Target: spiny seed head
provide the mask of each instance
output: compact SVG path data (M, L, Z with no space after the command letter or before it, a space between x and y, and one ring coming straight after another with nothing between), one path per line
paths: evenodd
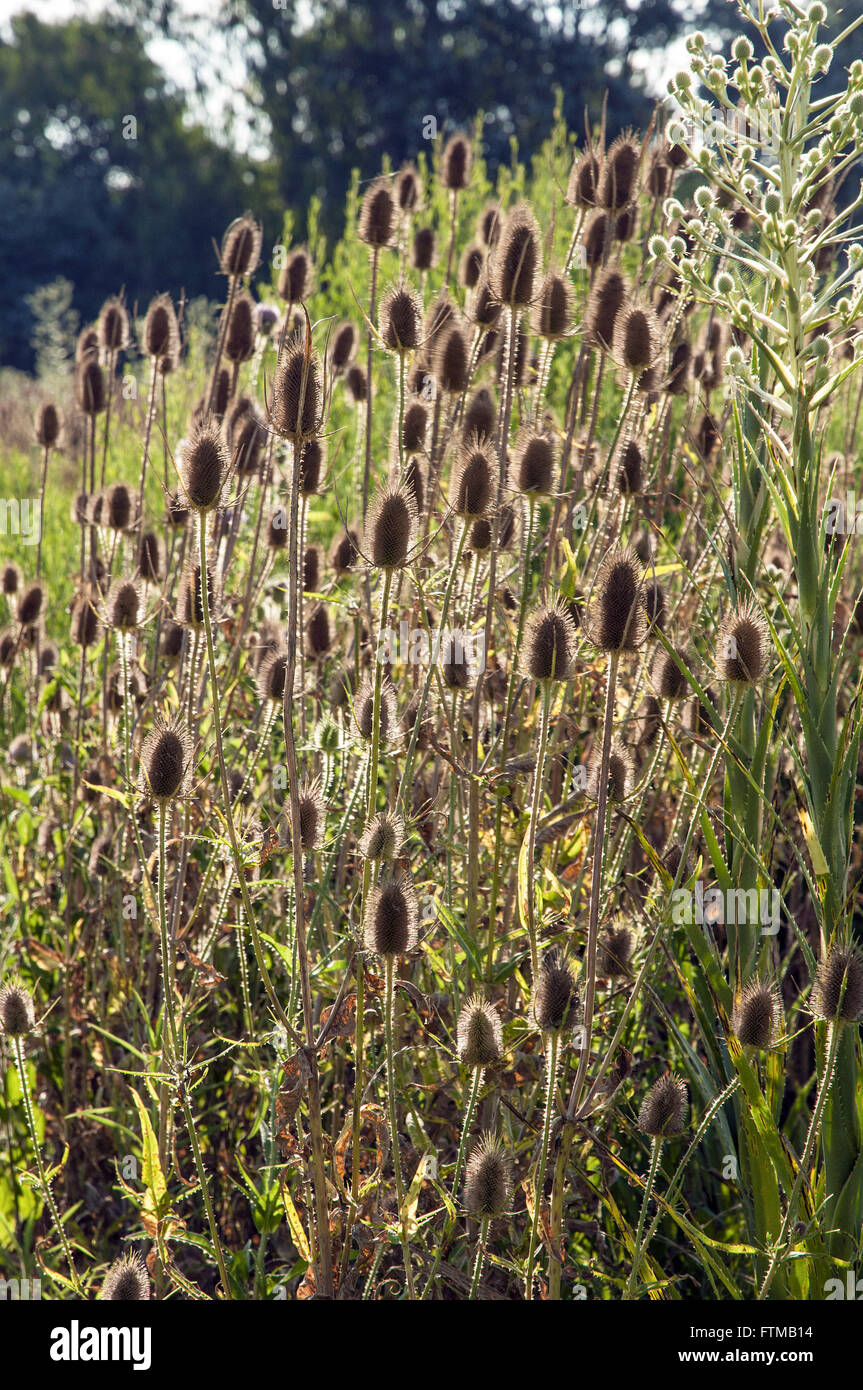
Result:
M643 748L649 748L655 740L661 726L661 713L658 701L654 695L648 694L643 697L639 707L635 727L636 743Z
M20 980L12 979L0 989L0 1028L6 1035L14 1037L26 1036L35 1029L35 1012L32 996Z
M650 679L657 696L661 699L675 701L684 697L688 692L688 683L683 672L672 654L661 647L657 652L651 668Z
M641 446L632 438L620 450L618 456L618 464L617 483L620 493L626 495L634 495L642 492L644 481L644 458Z
M401 169L395 179L395 202L402 213L414 213L420 205L423 191L420 176L416 166L407 162Z
M89 592L83 592L77 596L72 606L71 614L70 639L77 646L85 648L93 644L97 637L99 630L99 620L97 612Z
M664 199L668 192L671 176L671 170L664 151L656 151L653 155L647 172L646 181L647 190L654 199Z
M403 483L403 487L413 498L418 517L422 514L425 496L425 484L424 475L418 458L410 457L407 463Z
M146 1301L150 1299L150 1284L145 1264L138 1254L130 1254L113 1263L108 1271L101 1292L101 1300L138 1301Z
M770 1046L778 1033L781 1014L781 1003L775 984L761 979L751 980L736 999L732 1017L733 1031L742 1045L762 1049Z
M307 620L305 632L307 650L313 659L319 659L329 651L332 640L328 613L324 604L319 603L312 610Z
M812 998L812 1009L816 1018L844 1023L854 1023L863 1013L863 958L857 948L836 943L819 962Z
M368 950L383 958L404 955L415 947L418 937L418 904L411 880L404 874L380 882L370 896L364 919L364 944Z
M111 485L104 493L100 516L101 524L113 530L122 531L128 530L134 520L135 506L131 489L124 482L118 482Z
M649 306L633 303L622 308L616 317L613 351L614 356L619 365L629 371L639 373L651 366L658 353L657 325L654 313Z
M504 502L498 513L498 531L497 542L500 549L505 550L510 546L515 530L515 510L508 504Z
M669 361L668 375L664 383L664 388L669 394L680 395L686 392L692 355L691 347L688 341L684 339L676 344L672 349Z
M624 925L609 927L600 938L598 945L598 957L597 970L599 975L608 978L623 978L629 975L629 963L634 949L635 941L634 934L630 928Z
M633 773L632 760L625 746L617 739L613 737L610 750L608 766L607 795L610 802L620 803L626 800L630 792ZM592 756L588 764L587 791L592 800L599 800L600 790L601 758L598 749Z
M353 665L348 665L337 671L333 676L330 682L327 694L328 703L331 711L346 709L350 702L356 679Z
M489 440L475 435L467 441L460 453L454 473L452 493L452 505L457 515L468 518L483 516L492 504L494 489L493 475L495 463Z
M604 163L599 184L599 200L604 208L612 212L618 212L627 206L637 196L640 155L639 148L629 136L621 135L613 144L609 150Z
M155 531L150 530L143 533L138 549L138 569L142 580L146 583L156 584L160 582L162 573L162 554L160 538Z
M109 627L119 630L131 630L139 624L142 616L142 597L140 588L136 580L118 579L112 586L107 599L106 609Z
M457 1025L457 1046L460 1059L464 1065L472 1068L494 1066L500 1059L503 1052L503 1040L500 1018L495 1008L478 994L474 994L464 1004L459 1014Z
M191 754L191 739L185 726L178 720L171 721L159 720L144 742L141 753L142 780L145 789L155 801L163 805L175 799L181 792L187 779Z
M267 432L254 411L249 411L241 416L234 431L232 466L236 468L237 473L248 477L255 474L258 470Z
M105 354L114 353L127 347L129 340L129 319L124 303L119 297L111 297L103 303L97 323L97 329L100 347Z
M306 780L298 787L299 819L301 849L305 853L312 853L320 847L324 839L326 808L319 780ZM283 824L285 844L292 846L292 825L290 803L286 800Z
M569 205L585 209L595 208L602 167L599 156L590 149L574 155L567 187L566 200Z
M494 399L487 387L481 387L473 395L467 405L464 416L462 435L467 442L474 435L491 440L494 436L496 425L496 409Z
M201 569L199 564L190 564L181 578L178 594L178 606L177 617L181 625L194 629L203 627L204 623L203 593L201 581ZM215 608L216 593L212 566L207 565L207 599L211 616Z
M307 362L305 356L305 342L298 337L293 337L287 345L280 361L275 368L270 403L270 417L273 428L283 437L297 437L307 438L317 433L321 394L320 362L316 354L312 354Z
M666 614L666 603L664 591L660 583L655 580L647 580L644 585L641 597L644 613L651 633L654 629L664 630L664 625Z
M680 1134L684 1129L688 1107L687 1089L684 1080L669 1071L659 1078L650 1089L642 1102L638 1117L638 1126L641 1131L651 1136L665 1138Z
M312 290L314 271L311 255L307 247L300 246L293 249L289 254L284 265L280 271L277 287L277 292L280 298L289 304L303 303L307 300Z
M57 442L60 431L60 418L56 406L51 403L45 403L38 408L35 419L35 431L36 443L45 448L52 448Z
M489 281L493 292L500 303L523 307L531 303L536 293L537 283L541 274L541 234L535 215L527 203L519 203L509 213L504 223L499 240L489 261Z
M353 568L359 555L359 546L357 532L347 529L334 546L331 558L331 563L337 577L347 573Z
M429 352L433 352L435 346L442 333L458 321L458 309L445 288L429 306L424 319L423 335Z
M471 243L465 249L460 260L459 275L459 282L465 289L472 289L478 284L485 262L485 251L483 247L475 243Z
M158 360L167 357L178 358L180 351L180 337L178 321L171 298L166 294L157 295L150 303L145 319L142 338L144 350L147 356Z
M317 593L320 587L321 555L320 549L313 544L305 548L303 560L303 592L308 593Z
M252 296L246 291L242 291L234 300L223 349L226 357L233 363L240 364L251 359L255 349L255 314L256 304Z
M357 234L361 241L373 248L387 246L392 243L396 229L396 210L392 191L387 181L379 178L366 191L360 211Z
M592 643L603 652L630 652L636 650L644 635L645 622L641 598L643 573L635 553L628 548L614 547L604 558L598 572L593 595L585 621L585 629Z
M79 333L76 345L75 360L76 366L88 357L98 355L99 345L98 331L94 325L90 325Z
M514 463L511 468L511 481L513 486L528 497L548 496L553 490L556 453L552 437L528 427L522 430L517 441Z
M359 852L366 860L391 862L398 858L403 851L405 840L405 827L401 818L388 812L383 812L374 816L367 824L359 841Z
M768 662L768 629L763 619L753 605L746 605L729 613L720 624L717 640L717 651L716 664L719 675L728 682L741 685L751 685L761 680L766 673Z
M6 668L11 667L14 663L17 647L17 641L15 633L9 629L5 629L0 635L0 667Z
M381 302L379 321L380 332L386 347L395 352L402 353L415 350L419 346L422 329L423 310L419 296L407 282L402 281L390 288Z
M592 345L609 350L614 339L617 319L627 293L627 283L623 274L617 267L608 267L598 275L593 285L585 313L585 338Z
M404 413L402 436L403 448L409 453L421 452L425 447L428 425L428 411L425 405L419 401L412 401L406 407Z
M502 306L493 293L486 274L485 273L469 297L468 318L475 326L487 329L493 329L500 318Z
M521 665L525 674L539 681L562 681L568 679L573 669L576 647L576 630L569 612L563 605L556 603L550 606L540 606L532 612L526 624Z
M421 273L430 270L434 264L436 252L436 237L432 227L419 227L414 231L411 250L411 263L413 268Z
M15 595L20 589L22 582L22 574L17 564L11 562L3 565L2 572L0 576L0 588L5 596Z
M75 387L76 401L80 410L87 416L95 416L106 409L107 399L104 372L94 354L88 354L77 365L75 376Z
M371 740L373 729L374 701L374 686L370 680L364 680L354 699L354 716L360 736L366 740ZM385 677L381 683L380 702L379 735L381 743L387 743L394 736L396 725L396 707L395 694L391 681Z
M477 220L477 235L481 243L488 249L492 248L499 238L502 220L502 214L500 203L495 200L485 205Z
M362 367L355 363L348 368L345 379L347 388L355 405L366 401L368 393L368 385L365 371Z
M377 493L369 509L366 528L365 550L374 567L391 570L404 567L408 562L414 541L417 523L416 505L412 494L405 488L387 488Z
M219 505L230 466L230 456L221 430L211 416L197 426L182 451L179 470L185 499L192 508L204 514Z
M452 191L460 191L467 187L470 178L472 162L472 150L470 142L465 135L457 133L450 138L444 150L441 167L441 180L444 187Z
M355 325L349 321L344 321L336 330L331 341L330 354L330 360L334 372L344 372L353 360L357 345L357 333Z
M325 460L325 448L322 442L316 438L310 438L305 441L300 454L299 477L299 491L301 497L309 497L319 492Z
M451 690L466 690L472 685L475 673L470 654L470 638L462 631L457 629L444 633L441 638L440 655L440 670L444 685Z
M558 271L550 270L546 275L533 308L531 318L531 323L534 333L546 339L552 341L566 337L571 328L573 313L573 292L569 280Z
M493 537L491 522L485 517L479 517L472 524L469 536L469 546L472 551L483 554L490 549Z
M187 524L190 513L178 492L170 492L166 498L166 506L165 517L167 525L181 529Z
M262 228L247 212L230 223L223 238L220 256L220 266L223 274L230 276L243 277L252 275L258 266L262 242Z
M465 1173L465 1208L477 1217L494 1217L503 1212L507 1204L511 1188L511 1165L502 1144L490 1135L485 1135L473 1150L467 1162Z
M606 245L610 240L608 214L600 210L595 210L588 219L582 241L582 247L585 264L591 271L595 271L601 264L605 255Z
M287 664L287 653L283 650L271 650L266 653L259 666L257 677L258 694L262 701L271 701L279 704L283 701Z
M25 627L35 624L42 613L45 599L45 589L41 583L35 582L26 588L19 599L16 612L18 623Z
M183 627L172 620L169 620L162 626L160 648L161 655L170 662L178 660L182 652L183 636Z
M434 343L432 358L433 373L443 391L458 395L466 389L469 383L469 347L467 335L461 322L453 322L444 327Z
M539 967L533 993L532 1012L535 1023L543 1032L558 1032L573 1023L577 1014L579 1001L573 971L566 957L556 950L545 955Z

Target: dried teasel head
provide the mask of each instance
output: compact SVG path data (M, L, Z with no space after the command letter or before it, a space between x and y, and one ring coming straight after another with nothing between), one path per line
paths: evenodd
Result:
M557 950L552 950L545 955L540 963L533 991L531 1010L535 1025L544 1032L558 1032L573 1025L578 1015L579 999L572 968L566 956Z
M423 197L423 189L421 177L415 165L411 163L405 163L396 176L394 183L395 202L400 212L404 214L411 214L417 211L421 205Z
M424 451L429 427L429 413L425 404L421 401L409 401L405 408L402 429L402 444L405 451L410 454Z
M596 206L602 167L600 156L590 148L574 155L567 186L566 201L569 205L587 210L592 209Z
M612 347L613 357L620 367L630 372L640 374L654 364L659 352L658 326L655 315L650 305L633 302L623 304L616 317L614 337Z
M740 1044L762 1050L771 1046L779 1031L782 1008L779 993L775 983L761 979L754 979L748 983L735 1000L732 1017L732 1028Z
M638 1118L638 1127L644 1133L657 1138L668 1138L682 1133L685 1125L688 1108L687 1088L683 1079L668 1071L649 1090L640 1107Z
M292 249L280 271L277 286L277 293L282 300L289 304L303 303L308 299L313 289L314 277L314 267L310 252L306 246L300 246Z
M612 145L608 151L603 164L598 191L599 201L604 208L612 212L619 212L637 197L640 159L639 147L632 138L622 134Z
M485 262L485 249L477 243L470 243L465 249L461 256L459 268L459 282L464 288L469 290L475 288L482 274Z
M374 816L367 824L359 840L358 849L363 858L375 862L392 862L401 856L405 842L405 827L402 818L386 811Z
M100 348L104 356L112 355L127 348L130 340L130 330L128 313L121 298L115 296L107 299L102 306L97 322L97 330Z
M201 580L201 569L199 564L189 564L181 577L178 589L177 602L177 620L184 627L199 629L204 626L204 597ZM213 567L207 564L207 602L211 616L215 610L217 597Z
M220 252L220 266L222 273L228 276L241 278L252 275L258 267L262 242L262 229L250 214L246 213L232 222L225 231Z
M475 1216L482 1218L492 1218L502 1213L506 1207L511 1192L511 1164L502 1143L490 1135L484 1135L471 1153L465 1171L464 1201L466 1209Z
M361 205L358 223L357 234L360 240L372 248L381 248L392 244L397 230L396 206L391 187L385 179L378 179L370 185L365 194Z
M305 341L296 335L288 343L274 371L269 406L270 422L276 433L285 438L309 438L318 432L322 399L321 364L317 354L311 353L307 360Z
M480 387L469 400L465 409L462 430L462 437L466 441L475 436L492 440L496 431L496 408L494 398L487 387Z
M472 163L472 145L465 135L456 133L449 139L443 153L441 164L441 181L444 187L453 192L461 191L467 187L470 179Z
M616 738L612 738L608 764L607 789L608 800L613 803L623 803L631 793L633 777L633 766L632 759L625 745ZM600 795L601 761L599 749L590 758L587 769L587 792L592 800L598 801Z
M113 583L106 600L106 615L108 626L115 630L126 631L134 629L141 623L143 616L143 598L140 584L136 580L120 578Z
M401 354L413 351L419 347L421 339L423 314L422 304L419 296L407 282L401 281L389 288L382 300L379 313L379 327L385 346L392 351Z
M661 700L676 701L682 699L689 693L689 684L682 668L688 664L682 655L676 660L674 655L663 647L656 652L650 671L650 680L656 694Z
M23 1037L33 1032L35 1028L35 1011L32 996L20 979L12 978L0 990L0 1031L11 1037Z
M617 485L621 494L628 495L638 495L643 491L645 467L643 451L636 440L630 439L620 449L617 458Z
M525 629L521 665L525 674L539 681L566 681L573 671L576 648L576 630L568 609L558 602L550 606L542 605L533 611L529 617Z
M34 429L36 442L44 448L53 448L57 443L61 428L59 412L53 403L48 402L41 405L36 412Z
M417 520L416 506L413 495L404 487L384 489L378 492L369 507L365 538L365 550L373 566L387 570L401 569L409 562L416 534Z
M180 719L169 721L160 719L144 741L141 752L141 772L143 789L158 803L163 806L172 801L182 793L187 783L190 769L192 745L188 731Z
M557 270L549 270L542 283L531 313L531 327L537 335L550 341L555 341L565 337L571 332L573 317L573 292L569 279Z
M201 513L206 513L220 506L230 470L230 455L221 429L213 417L209 417L197 426L183 447L179 462L179 470L183 498L192 509Z
M485 437L474 435L465 444L461 450L454 471L451 501L456 514L465 518L474 518L485 515L493 501L495 488L494 476L496 465L490 441Z
M467 690L473 685L475 678L474 662L472 658L472 637L458 628L443 633L440 640L440 667L441 679L448 690Z
M615 547L604 557L597 574L593 595L585 617L584 628L590 640L599 650L607 653L635 651L643 639L645 631L645 620L641 597L643 572L634 552L626 548Z
M27 586L20 595L16 610L17 621L22 627L26 628L36 624L42 615L45 602L46 591L44 585L38 581Z
M456 395L466 390L469 384L470 352L468 337L463 324L459 319L446 324L435 339L432 355L432 370L441 390Z
M275 649L267 652L261 661L257 675L257 685L260 699L265 702L269 701L280 705L283 701L287 666L287 652L283 649Z
M429 271L435 263L437 246L435 233L432 227L419 227L414 230L411 248L411 267L421 273Z
M628 926L623 924L609 926L599 939L597 961L597 972L600 976L611 979L628 977L630 973L629 965L635 945L635 935Z
M863 1013L863 957L855 946L837 943L833 945L819 963L812 995L811 1005L815 1018L840 1023L855 1023Z
M367 741L371 740L374 726L374 686L370 680L364 680L354 698L354 720L360 736ZM379 738L382 745L392 740L396 732L396 700L392 682L385 676L381 683L379 714Z
M716 669L721 678L733 684L742 686L756 684L765 676L768 666L768 631L766 623L754 606L749 604L732 611L720 623L717 639Z
M131 1301L146 1301L150 1299L150 1286L149 1277L144 1262L138 1254L131 1254L123 1257L112 1264L106 1275L100 1296L102 1300Z
M532 208L523 202L516 205L506 217L499 239L489 260L488 272L491 289L498 301L515 307L523 307L531 304L536 294L541 273L542 243L540 230Z
M316 779L305 779L298 788L297 793L299 816L300 843L302 852L307 854L312 853L322 846L324 838L326 814L326 807L320 782ZM293 842L290 803L286 798L282 827L283 843L290 848Z
M499 1062L503 1054L503 1039L500 1018L495 1008L477 993L466 1000L460 1011L457 1023L457 1047L460 1060L465 1065L472 1068L483 1068L493 1066Z
M622 271L614 265L602 271L594 282L585 311L584 330L586 342L609 351L614 340L618 316L628 293L627 281Z
M256 303L250 293L243 291L235 297L224 340L223 351L228 360L235 364L241 364L251 359L254 354L256 331L255 317Z
M336 373L343 373L351 364L356 354L358 339L357 331L355 325L349 321L344 321L336 329L331 340L329 353L332 370Z
M104 371L100 365L95 354L88 354L76 365L75 378L75 396L78 407L86 416L91 417L103 412L107 405L107 396Z
M152 359L159 360L166 357L177 359L180 353L180 335L179 326L173 303L169 295L162 294L155 297L150 303L145 318L142 337L142 344L145 354Z
M529 498L547 496L553 492L556 455L554 443L550 435L529 426L521 430L517 439L514 458L510 468L510 482L513 487Z
M412 883L407 875L401 874L380 881L369 897L363 924L363 937L365 948L381 958L404 956L416 946L418 938L419 906Z

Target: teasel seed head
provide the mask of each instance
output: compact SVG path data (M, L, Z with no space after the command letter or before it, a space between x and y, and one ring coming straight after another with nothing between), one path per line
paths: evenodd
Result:
M107 404L107 398L104 372L94 354L88 354L77 364L75 376L75 387L76 401L80 410L87 416L94 416L104 411Z
M638 191L638 178L640 158L639 148L630 136L622 135L614 142L606 155L599 184L599 200L603 207L612 212L619 212L636 198Z
M207 513L220 505L230 466L230 456L221 430L211 416L198 425L182 451L179 468L184 498L191 508L201 513Z
M73 603L71 611L70 638L72 643L82 648L86 648L96 641L100 626L99 618L89 590L85 590L78 595Z
M478 1218L490 1218L500 1215L506 1207L511 1192L511 1165L501 1142L487 1133L472 1150L466 1166L465 1173L464 1201L466 1209Z
M819 963L811 1000L813 1014L818 1019L842 1023L855 1023L863 1013L863 957L855 946L835 943Z
M614 220L614 239L619 243L625 243L631 240L637 231L638 219L637 205L633 205L618 213Z
M406 281L401 281L390 288L382 300L379 315L379 325L382 338L387 348L400 354L415 350L420 344L423 314L422 305L419 296Z
M599 568L594 591L585 620L585 630L592 644L604 652L631 652L637 649L644 637L645 621L641 597L643 574L635 552L615 545L604 558Z
M601 976L612 979L629 977L630 972L629 965L635 945L635 936L631 929L625 925L610 926L601 936L598 945L597 973Z
M455 321L446 325L435 340L432 357L432 370L442 391L459 394L468 388L469 380L469 345L467 335L461 322Z
M471 551L482 554L490 550L493 537L491 523L487 517L479 517L473 521L469 535L469 546Z
M495 462L489 440L474 435L465 444L460 452L454 472L452 487L452 506L457 515L470 519L484 515L492 504L494 493L494 478Z
M515 530L515 511L507 502L500 507L498 514L498 528L497 543L500 550L506 550L511 543Z
M395 179L394 189L396 205L402 213L410 214L416 211L421 204L423 191L420 175L415 165L411 163L406 163L402 167Z
M140 576L145 583L157 584L161 581L162 573L162 552L160 539L156 531L148 530L142 534L138 550L137 563Z
M374 687L371 680L365 678L354 699L354 717L359 734L363 739L370 741L372 737L374 708ZM380 702L379 737L381 744L386 744L392 740L396 731L396 703L394 690L390 679L385 676L381 683Z
M359 556L359 543L357 533L349 528L342 535L334 546L331 557L331 564L338 578L352 570Z
M459 268L459 282L464 288L469 290L475 288L479 281L483 271L485 262L485 249L477 243L470 243L465 249L461 256Z
M477 220L476 228L477 236L482 245L488 250L494 246L499 238L503 215L499 201L490 201L484 207Z
M201 580L201 569L199 564L189 564L181 577L177 600L177 619L182 626L200 630L204 624L203 594ZM216 594L214 574L212 566L207 564L207 597L209 610L212 618L216 605Z
M653 364L659 352L658 329L654 313L648 305L632 302L623 306L616 318L613 346L613 354L618 365L630 372L641 373Z
M160 653L167 661L172 662L178 660L182 652L183 636L183 628L179 623L169 620L163 626L161 630Z
M132 492L128 485L122 482L118 482L111 485L104 493L100 519L101 524L110 529L118 531L126 531L134 524L136 507Z
M610 752L608 766L607 795L611 803L623 803L630 794L633 776L633 764L628 750L617 738L613 736ZM591 757L587 771L587 791L592 800L598 801L600 792L601 757L598 748Z
M640 704L635 724L636 743L640 749L648 749L654 742L661 728L661 711L656 695L648 694L643 697Z
M330 348L330 361L332 369L336 373L344 372L353 361L357 348L357 331L355 325L349 321L343 321L334 332Z
M732 1017L732 1028L741 1045L761 1049L770 1047L778 1034L782 1009L780 998L775 984L762 979L754 979L747 984L735 1001Z
M273 428L281 437L307 439L318 432L318 418L321 401L321 373L319 358L313 352L306 363L304 340L295 336L288 343L274 373L270 404L270 418Z
M244 290L235 297L224 341L224 354L231 363L240 364L250 360L255 350L255 302L251 294Z
M716 668L722 679L737 685L755 685L765 676L768 665L768 633L767 626L757 609L750 603L727 614L720 624L717 639Z
M466 1000L459 1014L457 1024L457 1046L460 1059L464 1065L473 1068L483 1068L497 1065L503 1054L503 1039L500 1018L495 1008L477 993Z
M681 699L689 693L689 687L685 674L672 654L664 648L659 648L654 658L650 674L651 683L656 694L661 700L676 701ZM681 656L681 664L688 665L685 659Z
M461 630L455 629L442 634L440 644L440 670L443 683L448 690L468 690L472 685L475 678L474 664L470 656L470 636Z
M405 827L401 817L386 811L374 816L367 824L359 841L359 851L363 858L375 862L392 862L402 855L405 842Z
M685 394L687 387L692 354L689 342L685 338L676 344L672 349L670 357L668 374L663 387L667 393L673 395Z
M666 602L664 590L659 582L655 580L647 580L644 584L641 595L641 600L648 628L648 633L652 634L655 629L664 630L666 615Z
M411 401L406 406L403 419L402 440L404 450L409 454L424 451L428 429L428 411L425 405L420 401Z
M316 779L304 779L298 788L300 843L302 852L308 854L317 850L323 845L326 817L326 807L320 782ZM290 801L286 797L282 822L284 843L291 849L293 840Z
M18 645L17 641L16 634L9 629L5 629L0 634L0 667L8 669L14 665Z
M500 318L502 306L493 293L486 274L484 274L475 288L468 297L467 317L474 326L489 329L493 329Z
M401 874L380 881L369 897L363 924L363 936L365 948L381 958L403 956L414 948L418 938L418 903L411 879L406 875Z
M572 673L575 659L576 641L576 631L568 610L559 601L549 606L541 605L532 612L525 627L521 666L525 674L539 681L565 681Z
M644 458L642 450L636 440L631 439L619 450L618 461L617 483L620 493L626 495L638 495L643 491L644 479Z
M432 227L419 227L414 231L411 250L411 262L412 268L421 273L426 272L431 269L435 262L436 252L436 237Z
M254 273L259 263L262 240L262 229L250 214L246 213L230 223L223 237L220 256L220 266L223 274L234 277L247 277Z
M279 505L269 517L267 522L266 543L271 550L280 550L286 548L288 537L288 515L285 507Z
M314 268L310 252L306 246L300 246L291 250L286 259L285 265L280 270L277 286L277 293L282 300L289 304L303 303L308 299L312 291L314 276Z
M664 199L668 195L672 174L666 151L657 149L652 156L646 175L646 188L651 197L658 200Z
M33 1032L35 1028L35 1011L32 996L20 979L12 978L0 990L0 1030L9 1037L23 1037Z
M106 1275L100 1296L101 1300L136 1301L146 1301L150 1299L150 1284L145 1264L139 1255L131 1254L123 1257L112 1264Z
M549 270L542 283L537 300L532 309L531 322L532 329L537 335L550 341L555 341L566 337L571 330L573 315L573 294L570 282L563 274L555 270Z
M312 610L306 622L306 646L311 657L316 660L325 655L330 649L332 640L328 613L324 604L319 603Z
M142 593L139 585L135 580L118 579L112 586L107 598L106 607L107 622L111 628L122 631L128 631L138 626L143 616Z
M347 370L345 379L348 390L354 404L362 404L368 397L368 385L365 370L359 365L354 363Z
M378 179L370 185L364 196L359 215L357 234L360 240L372 248L386 247L392 244L396 229L396 210L392 191L387 181L383 179Z
M496 430L496 409L494 399L487 387L480 387L472 396L465 409L462 431L462 437L466 442L473 436L493 440Z
M309 497L318 493L320 489L325 460L325 446L318 438L309 438L303 442L300 454L299 475L299 494L303 497Z
M472 148L469 140L465 135L457 133L449 139L443 153L441 167L441 179L443 186L451 191L460 191L466 188L470 179L472 163Z
M571 965L564 954L553 949L545 955L540 963L534 987L531 1009L535 1025L544 1032L558 1032L573 1025L578 1015L579 998Z
M8 597L18 593L23 582L22 574L18 565L13 562L9 562L3 565L2 572L0 576L0 590Z
M42 615L45 599L45 586L38 581L27 586L19 598L16 613L18 623L23 627L28 627L36 623Z
M596 202L602 170L602 163L598 155L589 149L574 154L566 188L566 200L570 207L588 209L596 207Z
M638 1118L638 1127L642 1132L654 1137L666 1138L681 1134L685 1126L688 1109L687 1089L684 1080L669 1071L659 1078L649 1090L640 1107Z
M50 402L42 404L37 410L35 420L35 437L38 444L45 448L51 448L55 446L58 440L60 432L60 417L56 406Z
M167 357L178 359L180 352L180 333L176 314L170 295L162 294L155 297L150 303L145 318L142 339L144 351L149 358L158 360Z
M516 442L515 458L511 467L510 477L512 486L529 498L549 495L553 492L556 455L554 443L550 435L528 427L521 431Z
M180 529L186 526L190 514L189 509L185 504L178 492L170 492L166 498L165 520L168 526Z
M540 229L532 208L523 202L516 205L508 214L502 228L499 240L490 256L488 270L491 289L500 303L522 308L533 301L541 273L542 242Z
M258 669L257 682L259 697L264 702L271 702L279 704L283 702L287 664L287 654L284 649L269 650L263 658Z
M185 725L178 719L168 721L160 718L145 740L141 752L142 783L145 791L160 805L165 805L181 794L188 779L191 757L191 740Z
M321 553L319 547L315 545L310 545L305 548L303 559L303 593L315 593L320 590L321 562Z
M378 492L369 508L366 529L365 550L374 567L392 570L402 568L409 562L416 532L417 522L416 505L412 493L403 487L387 488Z
M592 287L585 313L584 331L586 342L609 351L614 340L617 320L627 294L627 284L623 273L615 266L604 269L597 277Z

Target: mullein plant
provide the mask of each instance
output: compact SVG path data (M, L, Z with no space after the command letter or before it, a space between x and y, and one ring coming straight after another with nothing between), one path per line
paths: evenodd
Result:
M685 117L700 128L738 107L745 118L736 140L686 146L705 182L695 195L696 212L682 223L690 244L708 255L688 254L683 236L653 238L650 253L678 273L687 293L712 306L731 326L737 340L725 356L731 405L734 530L723 572L730 605L739 611L762 596L778 659L777 683L761 691L765 707L775 711L780 689L788 688L803 736L803 748L779 733L792 758L803 811L807 879L825 958L851 931L849 880L860 727L839 705L846 650L832 642L840 586L853 552L853 537L841 536L839 547L825 546L828 510L825 506L824 437L836 395L863 363L858 343L843 363L839 344L863 308L863 249L855 219L863 202L861 193L838 208L825 195L857 156L863 136L863 61L854 61L834 95L820 96L818 84L833 62L834 47L863 23L859 16L831 43L818 34L828 14L820 2L804 10L784 0L777 6L786 28L779 47L765 15L741 2L737 7L758 38L761 62L746 34L732 44L732 64L710 53L701 33L689 38L690 68L670 85ZM815 1137L823 1160L826 1202L821 1225L833 1254L851 1251L846 1232L863 1213L863 1137L855 1099L860 1087L859 1042L852 1028L837 1033L823 1019L817 1026L820 1130ZM772 717L756 722L754 681L741 702L727 773L732 842L725 853L713 846L714 870L722 887L750 887L765 883L755 851L761 808L770 793ZM780 523L796 584L796 602L761 573L764 535L772 521ZM729 968L743 982L766 947L738 940ZM747 233L737 231L726 210L729 200L745 213ZM784 1242L797 1192L788 1192L779 1243ZM775 1245L762 1289L768 1292L778 1258Z

